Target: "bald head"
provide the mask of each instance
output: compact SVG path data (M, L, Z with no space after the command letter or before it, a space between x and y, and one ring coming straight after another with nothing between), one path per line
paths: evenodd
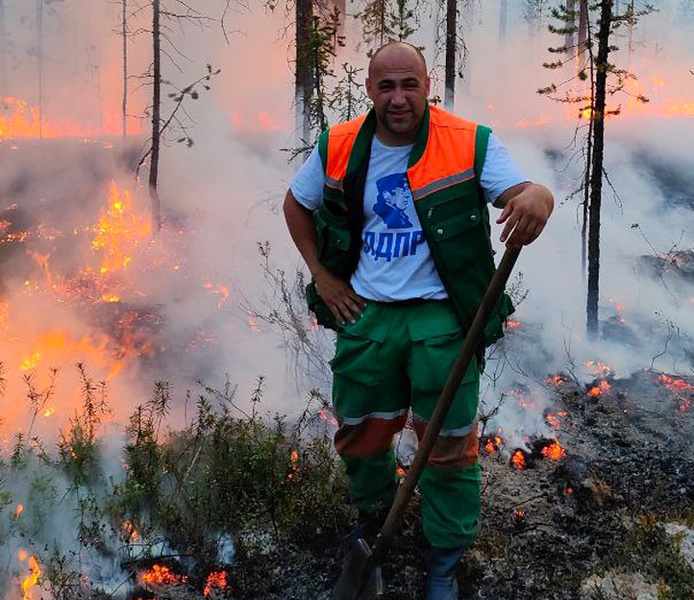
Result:
M413 60L421 67L422 73L426 78L427 71L426 60L419 48L407 42L399 41L392 41L383 45L375 51L370 60L368 70L368 76L372 78L374 68L378 68L381 64L396 61L400 62Z
M391 42L378 49L371 59L366 84L366 90L373 104L377 122L376 127L376 136L387 145L405 145L413 142L423 122L430 85L425 59L419 49L407 42Z

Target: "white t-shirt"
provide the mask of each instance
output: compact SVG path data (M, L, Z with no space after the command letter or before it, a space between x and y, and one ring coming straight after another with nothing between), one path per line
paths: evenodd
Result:
M417 215L406 175L408 159L412 146L385 146L374 135L364 192L364 210L365 218L362 241L362 249L357 267L351 279L351 284L357 294L367 299L387 302L414 298L433 299L445 299L447 294L435 267ZM488 202L493 202L507 189L527 180L499 140L492 134L489 139L487 153L479 182ZM325 176L317 146L291 181L289 186L296 200L309 210L315 210L321 205Z

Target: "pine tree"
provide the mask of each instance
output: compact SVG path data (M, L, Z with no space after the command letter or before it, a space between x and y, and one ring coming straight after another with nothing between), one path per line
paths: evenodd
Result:
M610 62L610 54L619 49L614 44L614 31L625 23L632 27L637 18L652 11L652 7L648 6L636 13L631 5L622 13L614 13L614 0L602 0L589 6L586 0L579 0L578 13L575 2L566 0L551 11L559 22L559 26L549 25L550 31L563 37L564 45L549 48L549 52L560 57L554 61L542 64L548 69L557 70L571 64L575 70L572 76L559 85L553 84L537 91L559 102L578 104L578 117L588 119L587 132L583 142L583 153L585 161L582 183L574 193L583 195L582 257L585 271L587 246L587 267L588 273L586 310L588 335L593 338L599 334L598 315L600 256L600 231L605 131L605 117L619 114L620 108L608 108L607 100L622 90L629 79L635 79L634 75ZM594 24L590 21L591 13L598 13ZM594 37L597 42L597 54L593 53ZM641 101L648 101L644 96L638 96Z

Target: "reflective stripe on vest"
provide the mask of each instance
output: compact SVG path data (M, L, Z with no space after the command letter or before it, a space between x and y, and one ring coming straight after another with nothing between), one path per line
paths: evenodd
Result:
M435 106L430 106L430 120L426 150L417 163L409 168L407 172L413 198L416 201L431 194L474 177L475 143L477 124L466 120L444 111ZM346 173L352 149L358 133L364 122L365 115L355 119L332 127L329 132L327 153L326 178L326 185L334 189L342 190L342 181Z

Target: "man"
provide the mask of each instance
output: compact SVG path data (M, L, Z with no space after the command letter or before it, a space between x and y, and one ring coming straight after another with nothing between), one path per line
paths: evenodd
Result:
M489 129L464 120L427 103L430 87L425 60L418 48L404 42L391 42L380 48L371 58L365 87L374 107L369 114L322 132L317 147L289 185L283 208L290 233L314 280L308 289L309 303L320 323L338 330L333 369L333 403L339 425L334 445L345 464L351 496L366 530L376 531L394 496L397 484L392 439L403 427L411 410L415 430L420 439L494 270L487 210L488 201L503 209L496 223L504 224L500 240L512 247L531 243L541 233L553 209L553 196L547 188L527 181ZM420 479L424 532L430 544L427 583L427 600L451 600L458 597L455 567L477 533L480 508L480 473L477 461L477 413L480 365L471 363ZM507 296L496 309L484 332L487 345L502 335L502 323L513 309Z

